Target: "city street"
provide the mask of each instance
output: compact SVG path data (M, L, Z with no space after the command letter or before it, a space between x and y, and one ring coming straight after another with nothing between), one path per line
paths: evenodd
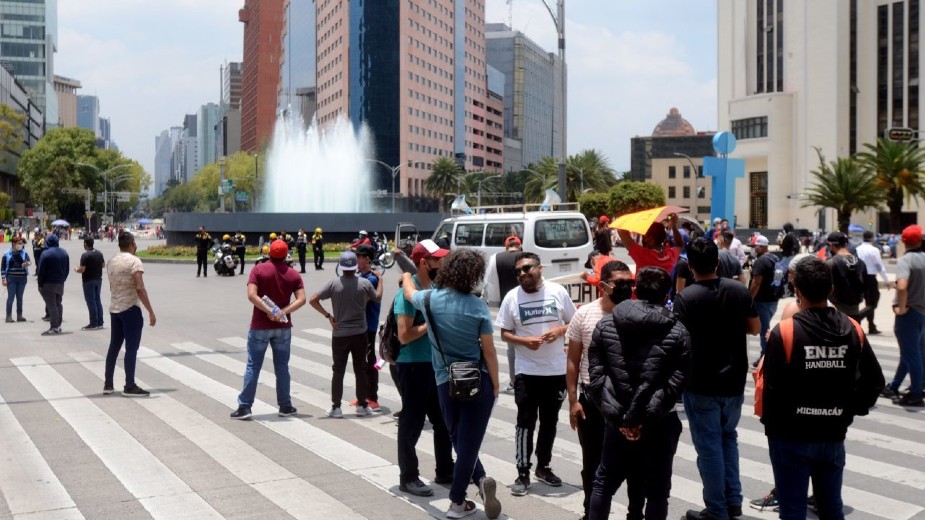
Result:
M242 384L251 307L245 296L246 276L195 278L195 265L145 263L145 279L158 323L150 328L146 318L136 378L152 396L138 399L102 394L103 361L109 342L109 315L103 331L80 331L89 322L79 274L72 272L65 287L63 335L44 338L43 305L33 276L26 289L26 323L0 324L0 519L221 518L388 519L443 518L449 503L447 488L435 485L435 496L420 499L399 492L394 411L400 410L399 397L386 369L380 376L380 413L358 419L344 402L344 420L330 419L323 414L330 406L330 332L327 321L308 305L295 313L291 359L293 404L300 411L296 417L278 418L269 351L251 421L230 420ZM843 494L848 519L925 519L925 412L900 408L881 398L878 406L849 429ZM511 497L508 488L517 476L514 460L514 395L500 395L482 449L482 463L498 481L504 519L576 519L581 515L580 446L563 407L551 466L566 484L557 489L535 482L526 497ZM749 381L739 434L742 480L747 501L765 495L774 485L763 428L751 412L754 385ZM681 518L688 509L702 509L701 486L687 424L675 458L669 519ZM889 381L899 361L889 306L893 292L885 289L876 320L884 334L869 338ZM434 478L433 444L427 428L418 445L422 479ZM304 285L309 296L334 274L333 264L318 272L309 263ZM398 269L385 271L385 301L391 302L397 290ZM502 386L509 380L505 346L496 330ZM72 268L78 265L82 240L61 241L70 254ZM626 495L622 488L615 497L612 518L625 518ZM745 507L743 518L770 519L778 515ZM98 244L107 260L117 251L114 242ZM353 395L353 375L348 365L344 396ZM757 359L758 339L749 339L750 359ZM120 360L114 385L118 391L124 382ZM103 281L103 304L108 309L109 281ZM482 507L474 486L468 495Z

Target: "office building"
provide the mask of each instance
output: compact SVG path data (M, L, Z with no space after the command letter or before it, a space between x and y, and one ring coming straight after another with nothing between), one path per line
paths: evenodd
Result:
M77 127L92 131L96 137L100 137L101 133L100 122L100 106L98 97L90 95L77 95Z
M196 120L197 128L196 136L197 140L197 163L200 168L217 161L216 151L217 147L217 133L219 122L219 106L213 103L209 103L201 106L197 114Z
M77 96L76 91L82 87L80 81L75 79L54 75L54 88L58 98L59 123L60 127L69 128L77 127Z
M21 188L16 170L22 152L34 146L44 136L44 117L32 98L31 93L5 66L0 66L0 104L6 105L23 117L22 127L19 137L23 140L15 145L16 150L0 152L0 191L11 195L10 207L14 209L17 215L25 215L31 207L28 198L28 193Z
M222 103L225 109L239 110L241 105L242 71L242 62L227 62L223 68L223 74Z
M241 82L241 149L250 152L257 151L270 140L276 119L277 91L279 84L279 66L281 50L281 37L284 19L283 2L276 0L245 0L244 7L239 10L239 20L244 24L242 77Z
M828 161L865 151L864 144L873 143L890 127L923 128L923 98L920 85L925 56L919 49L924 20L920 0L861 0L797 2L778 0L754 1L719 0L718 5L718 128L731 131L738 137L738 146L732 156L745 159L745 178L736 181L736 213L741 224L757 227L779 227L789 221L798 227L830 229L836 226L834 210L803 206L805 190L814 183L810 172L819 166L820 157ZM885 217L872 212L855 216L853 222L879 221L879 229L885 229ZM921 205L909 200L906 219L921 221Z
M165 130L155 137L155 150L154 171L153 188L155 197L162 195L167 188L170 177L170 173L172 145L170 131Z
M558 81L561 62L555 53L548 52L527 37L522 32L513 30L505 24L492 23L486 26L487 63L504 74L504 133L508 140L505 155L504 171L516 171L530 164L535 164L545 157L558 157L560 153L559 130L561 126L560 122Z
M316 65L315 43L316 13L314 0L285 0L284 7L285 22L282 29L282 53L280 61L280 81L277 93L277 114L299 114L306 126L310 124L314 111L314 97L305 94L315 87Z
M56 91L54 87L54 55L57 49L58 30L57 25L57 0L7 0L0 3L0 19L2 23L0 34L0 61L11 70L16 79L26 88L35 104L45 116L45 127L52 128L59 126L58 104Z
M241 76L242 66L241 62L228 62L223 67L222 98L220 104L219 116L220 120L216 128L214 152L216 158L231 155L241 150Z

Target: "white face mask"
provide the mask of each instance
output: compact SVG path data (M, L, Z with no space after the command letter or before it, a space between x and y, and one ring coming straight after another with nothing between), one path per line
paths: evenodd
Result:
M21 251L23 247L22 244L16 244L13 246L15 251Z

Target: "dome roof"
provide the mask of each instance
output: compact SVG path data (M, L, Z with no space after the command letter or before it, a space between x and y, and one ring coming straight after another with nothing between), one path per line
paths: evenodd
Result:
M696 134L695 130L691 124L683 118L677 108L672 107L667 117L657 124L652 135L656 137L691 136Z

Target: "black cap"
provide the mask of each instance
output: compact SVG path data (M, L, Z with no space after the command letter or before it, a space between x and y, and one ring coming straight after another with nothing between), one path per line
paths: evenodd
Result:
M372 246L365 244L358 246L356 252L356 256L363 256L371 260L375 257L376 251Z
M836 231L829 234L827 238L827 242L840 246L847 245L848 241L847 236L841 232Z

